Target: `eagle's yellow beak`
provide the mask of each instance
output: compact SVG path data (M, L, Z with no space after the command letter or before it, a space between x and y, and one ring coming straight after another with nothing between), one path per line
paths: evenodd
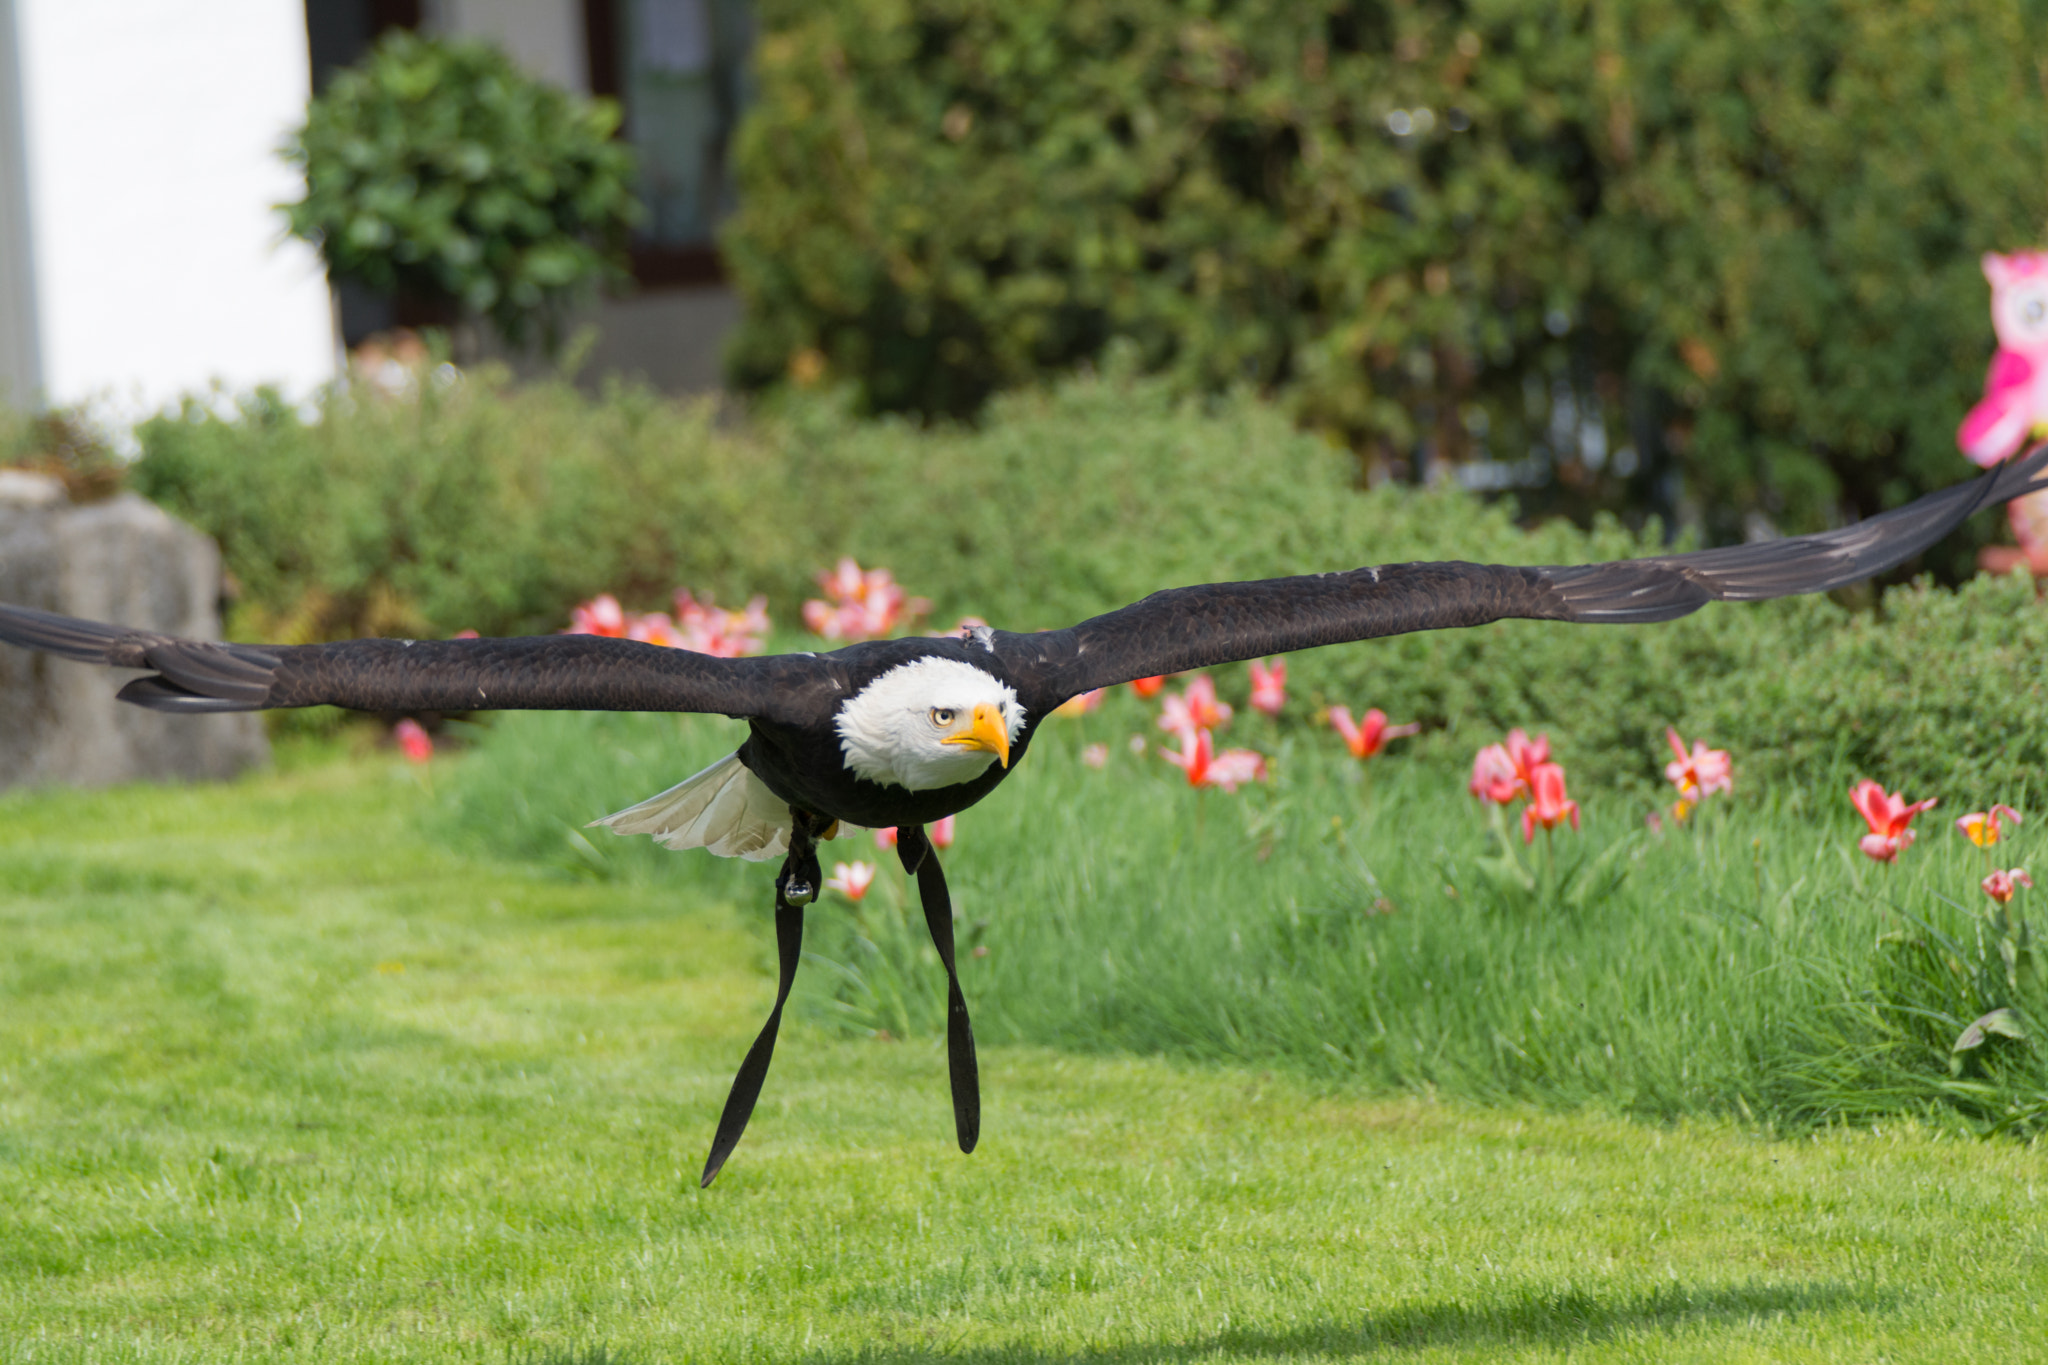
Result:
M1009 739L1007 727L1000 707L991 703L981 703L975 707L969 728L942 741L950 745L961 745L995 754L1003 767L1007 769L1009 757Z

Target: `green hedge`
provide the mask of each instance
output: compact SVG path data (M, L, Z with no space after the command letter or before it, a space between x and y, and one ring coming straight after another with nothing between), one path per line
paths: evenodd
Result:
M626 234L638 220L631 153L614 139L620 112L610 100L583 101L525 73L502 51L486 43L441 41L394 29L356 66L342 72L308 105L306 122L287 141L284 157L304 170L305 196L284 207L292 233L317 245L333 277L487 318L509 343L520 345L536 327L552 348L563 311L606 279L623 276Z
M856 421L831 400L799 400L743 430L625 389L591 401L562 386L504 392L476 376L412 404L335 399L317 424L271 398L255 398L227 418L198 405L142 427L137 486L220 537L243 596L233 627L242 638L312 639L368 632L444 635L468 627L490 634L560 629L573 602L604 590L653 609L680 583L732 600L762 590L789 631L814 572L851 553L933 600L940 625L972 612L1010 630L1063 625L1167 586L1433 558L1558 564L1623 556L1648 548L1609 520L1589 535L1561 522L1522 532L1503 510L1454 491L1356 490L1345 454L1297 430L1280 409L1243 396L1205 403L1177 399L1162 381L1101 378L1001 398L979 428ZM1547 728L1583 780L1654 788L1666 723L1733 750L1747 780L1796 780L1837 761L1893 784L2015 800L2048 758L2048 696L2036 661L2048 655L2048 622L2026 582L1981 580L1960 591L1892 590L1874 617L1820 599L1712 608L1673 624L1630 629L1527 622L1406 636L1295 656L1291 725L1337 702L1430 723L1429 750L1458 761L1511 725ZM1219 670L1225 697L1244 700L1244 670Z
M1409 461L1422 441L1455 458L1483 445L1512 460L1539 442L1559 447L1556 493L1573 507L1641 505L1677 461L1713 535L1738 538L1742 512L1760 507L1789 530L1818 529L1843 506L1865 515L1951 481L1962 468L1952 432L1978 391L1993 344L1978 254L2028 245L2048 230L2048 0L1973 0L1882 7L1830 0L1222 0L1196 5L1160 0L767 0L757 64L760 96L739 137L740 204L723 244L749 308L730 361L747 386L824 371L852 382L865 409L967 414L993 392L1086 362L1118 338L1191 391L1255 383L1383 468ZM1642 458L1626 479L1551 434L1560 391L1602 411L1610 448L1632 443ZM1943 568L1965 571L1970 545L1958 545Z

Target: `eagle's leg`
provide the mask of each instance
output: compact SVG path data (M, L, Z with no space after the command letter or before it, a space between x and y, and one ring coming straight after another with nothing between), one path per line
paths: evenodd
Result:
M713 1182L744 1132L757 1101L772 1058L781 1018L801 956L804 906L815 900L821 883L815 843L832 821L792 806L792 826L787 853L776 882L776 931L779 965L778 991L773 1009L738 1070L720 1120L700 1182L706 1188Z
M951 903L947 885L938 859L921 826L899 827L897 851L907 873L915 874L928 927L949 979L948 1034L949 1072L958 1143L962 1151L971 1154L978 1142L980 1115L977 1056L971 1023L957 974Z

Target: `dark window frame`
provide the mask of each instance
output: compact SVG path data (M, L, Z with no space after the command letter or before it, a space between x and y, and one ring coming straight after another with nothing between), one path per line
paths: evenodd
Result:
M715 243L688 246L636 244L629 248L630 267L634 280L643 290L690 287L724 283L728 276ZM587 74L591 94L618 100L625 114L617 136L630 143L630 109L625 106L619 62L620 23L619 0L582 0Z

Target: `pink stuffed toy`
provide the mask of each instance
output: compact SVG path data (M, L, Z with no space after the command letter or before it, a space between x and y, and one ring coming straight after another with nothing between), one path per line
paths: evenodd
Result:
M2048 437L2048 252L1985 255L1981 263L1992 288L1992 314L2000 346L1987 374L1984 399L1971 409L1958 431L1958 443L1965 455L1987 469L2009 458L2033 440ZM2022 551L2036 574L2048 574L2048 491L2018 499L2009 504L2009 515ZM2018 557L1985 551L1985 568L2010 568Z

